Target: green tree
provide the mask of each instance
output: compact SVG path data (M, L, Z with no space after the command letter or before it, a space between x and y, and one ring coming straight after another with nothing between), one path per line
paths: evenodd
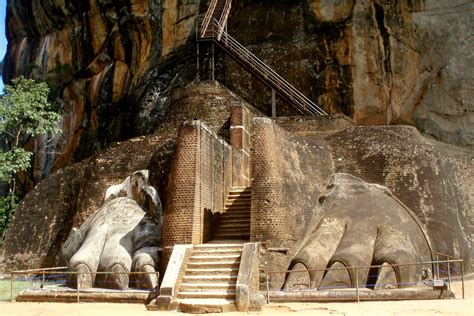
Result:
M33 153L24 149L23 147L29 138L38 136L43 134L56 133L60 132L59 124L60 114L48 100L50 91L47 84L22 77L12 80L12 85L5 85L4 90L4 95L0 97L0 181L8 184L8 199L4 195L0 202L0 234L3 234L1 225L4 230L13 214L17 201L15 196L16 186L16 174L21 171L26 171L30 166Z

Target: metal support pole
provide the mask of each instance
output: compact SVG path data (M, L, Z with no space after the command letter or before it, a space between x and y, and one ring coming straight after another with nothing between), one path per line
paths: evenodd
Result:
M196 76L198 83L200 80L200 45L198 41L197 46L197 62L196 66L197 76Z
M359 288L358 271L359 270L355 269L355 273L356 285L356 291L357 303L361 302L360 301Z
M212 48L211 65L212 70L211 75L211 80L214 81L215 79L215 47L213 42L212 44Z
M437 279L441 278L439 276L439 256L440 255L436 254L436 258L437 264L436 262L437 271L436 276L437 274Z
M464 261L461 261L461 273L462 289L462 297L464 300L465 296L465 292L464 275Z
M77 299L77 303L80 303L79 288L79 280L80 274L76 274L76 289Z
M42 274L42 281L41 288L43 288L45 284L45 272L43 269Z
M13 274L14 273L10 272L10 302L13 302Z
M266 275L266 280L267 296L267 304L271 303L270 302L270 296L269 281L269 277L267 273Z
M276 117L276 93L274 89L272 89L271 106L272 113L272 117Z
M448 260L447 265L448 281L448 290L451 290L451 279L450 268L449 257L447 257L447 262Z

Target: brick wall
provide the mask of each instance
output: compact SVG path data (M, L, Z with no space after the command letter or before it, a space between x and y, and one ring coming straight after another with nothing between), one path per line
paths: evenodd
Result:
M250 163L251 141L250 137L251 129L251 122L252 118L251 111L246 106L236 105L230 106L230 143L233 149L233 156L232 160L233 170L233 180L232 185L235 187L246 187L250 185Z
M286 270L303 237L312 225L311 218L317 220L318 197L325 188L332 173L341 172L352 174L368 182L386 186L419 217L435 250L464 258L469 260L469 248L466 242L472 227L469 221L471 206L465 192L466 185L460 173L465 166L461 161L441 153L421 136L415 129L403 126L383 127L356 127L343 119L335 117L335 121L307 118L279 118L275 120L266 118L255 118L253 127L251 240L264 242L262 263L267 270ZM283 280L273 280L277 283Z
M211 213L222 212L225 199L232 184L232 151L230 146L199 121L194 121L190 123L184 123L180 130L175 160L172 168L168 190L167 204L165 208L165 217L162 243L163 247L170 247L176 244L199 244L212 239L212 222Z
M289 133L277 125L274 120L267 118L255 118L253 127L252 182L251 229L250 235L251 241L259 241L264 243L264 255L261 261L269 263L268 269L279 270L286 270L293 256L296 252L315 213L320 193L324 190L332 172L332 158L328 146L323 140L316 138L307 138Z

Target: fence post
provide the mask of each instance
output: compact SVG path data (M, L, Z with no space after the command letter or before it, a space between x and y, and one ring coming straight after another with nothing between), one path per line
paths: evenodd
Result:
M436 261L437 273L436 271L437 279L441 278L439 276L439 256L440 255L436 254Z
M266 281L267 297L267 304L271 303L270 302L270 297L269 282L269 277L267 272L266 274Z
M462 289L462 298L465 299L465 292L464 275L464 260L462 260L461 263L461 273Z
M45 271L43 268L42 273L42 283L40 287L40 288L44 288L45 282Z
M355 273L356 287L356 291L357 303L361 302L360 301L359 290L359 288L358 271L356 267L355 269Z
M13 273L14 272L10 271L10 301L12 304L13 300Z
M448 281L448 290L451 291L451 282L450 267L450 261L448 256L447 259L447 265Z
M72 272L75 273L76 273L76 288L77 299L77 303L80 303L79 288L79 274L77 274L77 272Z

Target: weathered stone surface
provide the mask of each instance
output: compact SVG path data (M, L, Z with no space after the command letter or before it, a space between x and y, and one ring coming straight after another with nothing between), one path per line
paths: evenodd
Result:
M341 122L327 123L327 119L299 120L255 118L253 132L251 241L263 241L266 246L262 253L262 269L266 271L285 271L295 263L294 269L308 268L313 254L321 264L315 268L325 268L334 264L369 265L374 261L383 264L392 260L377 255L378 251L395 253L407 251L410 255L397 255L405 262L422 261L430 258L437 252L447 252L451 255L464 259L468 267L472 249L472 177L468 171L472 166L473 153L468 150L453 152L425 139L414 128L405 126L373 127L344 126ZM341 200L335 200L327 210L333 216L324 216L324 206L318 204L326 186L334 173L350 173L366 182L381 185L388 188L401 203L390 198L393 208L377 204L380 197L370 195L370 207L365 208L354 201L347 202L348 213L344 215L338 214L346 208L344 198L350 198L351 186L346 187L347 195L340 193ZM341 253L339 263L331 261L340 247L353 250L357 254L370 253L361 259L354 255L359 262L351 262L351 252ZM310 274L302 272L296 275L293 284L305 288L310 288ZM316 242L318 246L312 247L308 257L294 262L306 242ZM349 286L354 278L346 273L332 273L339 284ZM420 244L420 232L410 235L414 228L414 223L420 226L432 251L427 254L426 245ZM403 214L413 214L413 221L403 227L397 226L399 222L406 222L408 217L397 219L403 209L402 205L406 205L409 210ZM284 274L274 274L272 278L271 288L281 288L284 284ZM360 228L351 233L350 228L362 219ZM373 228L379 224L385 227L391 227L386 235L381 227ZM401 236L413 236L407 241L402 241ZM362 248L358 250L359 240L364 240ZM340 243L350 232L353 236ZM383 219L374 218L383 214ZM378 236L383 242L376 242ZM412 270L408 275L415 275Z
M158 247L161 237L163 222L163 211L160 199L155 189L148 185L148 170L142 170L134 173L121 184L109 187L105 193L103 205L78 228L73 228L62 248L62 258L67 262L69 271L79 273L68 276L68 285L73 288L89 288L94 286L121 289L128 288L130 278L134 280L134 287L152 289L158 285L158 277L155 272L158 267L159 254ZM129 272L146 272L146 274L128 276ZM96 275L95 272L112 272L107 275Z
M60 258L60 249L73 227L80 227L87 217L93 214L103 204L103 194L107 188L121 181L136 170L146 169L150 170L150 182L157 190L165 207L167 193L168 179L175 152L176 139L179 127L184 120L200 119L214 132L227 139L229 134L226 128L229 115L229 106L245 102L239 97L215 82L202 82L175 89L170 100L171 106L167 109L166 118L153 135L133 138L124 142L115 143L99 154L67 168L60 170L41 182L25 197L15 213L9 229L6 234L5 242L0 252L0 269L23 269L62 265Z
M447 1L430 0L402 1L355 0L333 1L325 0L261 1L234 2L228 31L313 100L318 101L329 113L343 113L354 118L357 124L410 124L442 141L463 145L473 145L473 123L472 38L473 23L470 14L474 5L467 0ZM124 1L116 3L102 0L90 0L70 4L63 1L9 0L7 21L9 46L4 68L6 83L21 73L50 81L64 110L62 136L53 143L53 155L37 153L34 177L36 181L55 170L94 154L113 142L152 132L169 105L170 87L193 80L195 73L194 27L198 14L206 9L208 1ZM225 58L217 74L227 85L263 110L269 110L270 92L234 63ZM279 114L295 114L294 110L281 103Z
M189 81L192 76L187 75L185 68L192 68L192 64L184 62L193 57L184 48L194 27L200 1L184 1L166 0L161 2L139 0L118 2L99 0L82 1L72 3L56 0L46 2L37 0L9 0L7 18L8 51L5 60L5 82L20 74L47 80L55 87L55 92L64 112L62 123L63 134L56 140L54 161L39 163L44 174L90 156L111 143L154 131L158 115L164 113L169 103L170 86ZM39 153L35 159L40 162L46 160Z
M430 261L433 256L428 238L415 214L393 196L391 192L385 187L373 184L369 184L360 179L348 174L335 173L327 191L319 197L319 211L310 224L301 247L293 260L292 265L301 264L297 267L290 266L291 269L298 270L302 265L307 269L316 269L354 267L381 265L385 263L395 264ZM337 287L343 285L347 287L355 287L355 270L333 270L326 274L322 271L311 271L309 280L305 287L311 289ZM400 284L409 285L417 281L416 275L421 274L422 266L410 266L406 267L397 267L398 272L398 278L395 283L395 288ZM373 285L378 278L373 276L369 277L369 269L358 269L358 276L359 286ZM302 287L298 272L295 281L290 273L285 284L285 289L293 289L295 285ZM370 274L378 275L378 271L370 271Z
M473 43L471 31L474 27L471 15L474 6L471 2L462 0L456 1L383 1L371 0L317 1L308 0L304 1L279 1L270 3L263 1L240 1L229 20L229 32L309 97L317 101L330 113L343 113L354 118L357 124L410 124L442 141L462 145L473 145L473 90L472 67L474 60L471 47ZM234 63L229 61L225 72L227 84L234 90L270 113L270 92ZM295 113L281 103L279 114Z

